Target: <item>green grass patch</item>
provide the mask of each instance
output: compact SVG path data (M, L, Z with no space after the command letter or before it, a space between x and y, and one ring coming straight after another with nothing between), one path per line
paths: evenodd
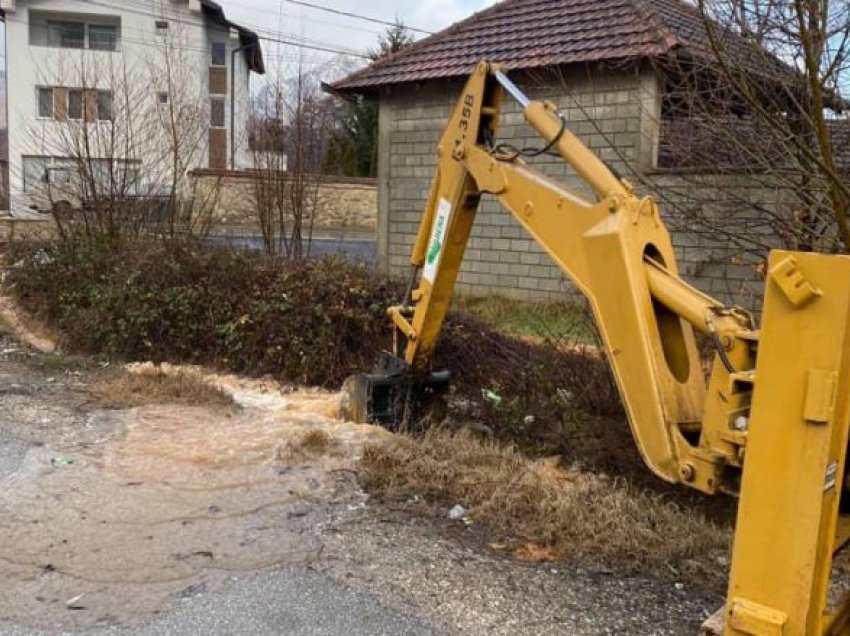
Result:
M595 344L596 336L591 316L583 303L576 301L548 302L515 300L500 296L471 297L465 296L454 299L454 306L459 310L474 316L493 329L506 334L524 337L552 339L567 339L584 344Z

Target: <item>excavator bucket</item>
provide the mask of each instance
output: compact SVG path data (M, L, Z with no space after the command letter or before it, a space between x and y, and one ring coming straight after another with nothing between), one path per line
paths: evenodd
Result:
M349 421L379 425L394 431L419 432L431 423L442 420L445 416L445 405L443 397L449 387L450 371L433 372L423 375L415 375L409 372L401 359L388 352L383 352L374 372L357 374L347 378L343 385L342 417Z

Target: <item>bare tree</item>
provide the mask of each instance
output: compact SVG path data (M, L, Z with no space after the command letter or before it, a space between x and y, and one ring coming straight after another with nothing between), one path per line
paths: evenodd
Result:
M701 45L661 60L657 66L667 89L662 114L662 156L668 166L700 169L689 174L695 191L711 192L711 183L720 184L716 176L732 177L780 194L768 202L751 200L745 188L726 188L726 198L739 193L741 207L748 208L771 229L780 246L803 250L844 251L850 249L850 158L842 150L850 139L850 124L843 113L847 105L842 96L848 80L848 56L850 52L850 9L847 4L815 0L700 0L698 9L702 22ZM767 245L762 232L748 233L745 225L735 238L747 249L763 252ZM694 208L689 216L716 229L725 219L713 219Z
M184 21L170 19L168 32L146 61L150 85L157 87L155 113L157 117L159 132L163 140L164 154L156 159L161 167L157 176L160 194L167 197L169 208L167 217L169 233L173 235L176 229L204 235L209 232L222 183L219 178L208 188L200 192L196 182L188 178L189 171L204 162L210 118L208 99L202 84L197 81L197 69L186 63L186 54L193 50L190 34Z
M322 169L327 151L334 104L323 95L315 78L304 70L300 62L297 74L288 81L281 80L280 75L265 89L263 106L252 124L251 144L254 158L254 190L257 218L267 253L293 259L302 259L310 254Z
M61 236L71 237L81 233L90 238L100 236L113 238L148 231L172 236L176 233L202 234L208 232L221 188L219 183L198 192L188 170L204 162L210 107L186 54L192 48L179 20L176 25L143 60L131 65L127 56L97 56L86 50L65 50L40 71L42 85L50 87L39 93L40 105L51 114L29 130L30 146L38 148L40 159L25 169L37 207L52 210Z
M42 70L43 83L54 88L41 90L39 98L52 113L52 120L41 122L30 131L31 145L39 149L44 165L25 166L35 204L41 209L52 209L61 235L69 236L72 215L82 222L73 226L89 236L100 235L114 237L121 231L137 231L140 226L138 217L128 213L128 206L142 188L141 164L142 150L151 131L138 129L133 122L143 109L146 101L144 93L121 58L105 63L81 52L75 56L66 55L49 68Z

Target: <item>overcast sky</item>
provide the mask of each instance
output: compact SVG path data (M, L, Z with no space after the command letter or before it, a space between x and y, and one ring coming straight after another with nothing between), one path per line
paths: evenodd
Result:
M316 47L364 53L375 46L378 36L386 29L382 25L334 14L295 4L287 0L219 0L229 18L262 34L289 41L297 40ZM408 26L428 31L438 31L492 4L497 0L373 0L367 3L360 0L308 0L309 3L355 14L360 14L380 20L391 21L398 17ZM267 65L271 71L278 67L287 75L301 58L307 66L322 68L338 57L332 53L263 41L263 47ZM0 29L0 68L4 67L2 33ZM424 33L416 32L416 37L424 37Z
M280 38L286 40L296 39L315 46L364 53L375 46L378 36L386 28L381 25L329 13L295 4L287 0L220 0L229 18L266 35L280 34ZM494 3L494 0L373 0L367 3L360 0L309 0L309 3L392 22L397 16L408 26L428 31L438 31L463 18ZM291 67L301 55L308 65L323 65L334 56L329 53L304 48L299 52L298 47L262 42L267 63L271 69L278 64ZM416 33L416 37L423 37L423 33Z

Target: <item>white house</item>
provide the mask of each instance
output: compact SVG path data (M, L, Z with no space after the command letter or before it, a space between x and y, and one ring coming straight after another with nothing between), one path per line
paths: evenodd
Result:
M238 169L250 165L247 128L250 108L249 73L264 73L263 57L257 34L228 20L221 6L211 0L0 0L0 16L5 22L8 157L0 157L0 170L6 158L10 213L24 214L33 207L34 193L49 178L52 170L84 158L93 173L132 175L133 188L162 189L171 176L197 168Z

